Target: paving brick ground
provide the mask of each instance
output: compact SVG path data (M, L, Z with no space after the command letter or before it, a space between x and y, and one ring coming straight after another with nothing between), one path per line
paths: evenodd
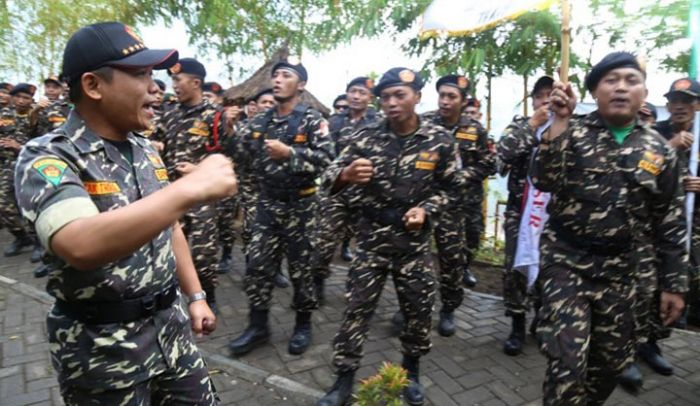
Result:
M434 333L434 348L422 362L422 373L429 404L442 406L461 405L532 405L541 403L541 384L544 374L545 359L538 352L534 340L529 336L522 356L510 357L502 354L501 345L509 329L500 299L469 292L463 305L457 312L458 333L453 338L444 338ZM209 362L216 369L215 380L226 404L313 404L313 400L294 391L300 388L326 390L334 380L330 364L332 339L338 329L344 308L345 264L339 263L329 282L326 305L313 314L314 337L312 347L302 357L287 354L287 341L293 328L294 314L290 307L291 289L276 289L271 314L272 338L268 344L237 360L235 369L226 363ZM31 300L5 288L0 288L2 318L0 372L0 404L17 404L3 402L9 396L36 396L38 401L48 402L57 399L48 362L43 334L44 309L34 306ZM700 398L700 334L677 331L672 337L661 344L665 353L676 368L676 374L670 378L654 374L645 366L641 367L646 377L644 390L635 397L618 388L609 401L609 405L697 405ZM222 277L217 296L221 313L219 327L213 336L201 340L199 344L202 351L220 360L229 360L226 345L246 327L247 301L241 288L242 262L236 261L234 271ZM359 378L374 374L384 360L400 362L399 342L392 330L390 320L398 305L392 285L388 283L372 323ZM45 281L33 279L31 273L33 266L28 263L28 253L18 257L2 260L0 274L43 290ZM20 335L8 325L26 326L28 333ZM7 242L7 235L0 232L0 249ZM235 250L236 259L242 258L240 251Z

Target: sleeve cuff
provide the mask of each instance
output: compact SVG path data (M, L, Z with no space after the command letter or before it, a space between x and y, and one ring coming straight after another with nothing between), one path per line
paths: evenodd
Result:
M89 198L83 197L75 197L62 200L53 204L40 213L35 223L37 235L42 245L48 252L52 253L50 246L50 241L53 235L67 224L78 219L89 217L99 214L99 211L93 202Z

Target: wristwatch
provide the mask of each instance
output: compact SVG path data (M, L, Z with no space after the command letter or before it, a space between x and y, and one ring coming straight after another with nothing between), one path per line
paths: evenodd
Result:
M188 304L190 304L196 301L202 300L206 299L207 296L205 291L200 291L189 296L188 300Z

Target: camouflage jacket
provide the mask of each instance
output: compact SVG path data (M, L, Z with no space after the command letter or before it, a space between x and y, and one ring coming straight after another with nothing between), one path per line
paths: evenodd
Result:
M637 124L621 145L616 142L596 111L588 115L572 118L566 131L550 143L542 143L534 156L530 172L533 183L540 190L553 193L547 209L551 216L545 227L542 240L543 264L548 262L546 251L552 251L548 245L555 241L568 247L554 252L571 267L592 277L623 280L630 280L634 271L630 253L637 247L647 244L656 247L660 288L667 291L682 292L686 290L688 257L685 247L685 223L683 215L683 196L676 153L654 130ZM606 261L604 266L595 266L597 261L593 251L605 251L604 256L617 259Z
M331 137L335 143L335 152L337 156L340 152L352 142L352 135L358 130L363 127L379 120L375 110L370 108L366 112L364 116L355 121L352 120L348 112L334 115L329 118L329 129Z
M261 189L280 191L290 191L306 189L314 186L316 179L335 157L333 140L329 137L327 122L320 113L302 104L298 104L291 114L278 118L276 109L271 109L254 117L233 136L227 148L237 167L240 165L249 168L250 174L259 184ZM266 139L276 139L293 148L289 159L280 161L271 160L264 147ZM290 123L295 128L289 128Z
M72 112L64 126L27 143L20 154L15 179L18 202L22 215L35 229L53 264L47 286L49 294L64 301L117 302L158 292L176 283L176 264L172 246L172 231L169 227L130 255L100 268L89 271L76 270L50 251L49 241L54 233L72 221L126 206L159 190L168 184L167 172L158 154L146 139L136 134L129 135L127 139L133 150L133 165L126 160L112 143L104 141L86 126L76 112ZM189 333L188 316L178 303L173 308L159 312L152 317L127 323L100 324L96 325L86 324L63 315L54 307L47 320L53 364L59 373L59 382L95 389L116 389L147 380L172 366L189 346L183 335Z
M324 174L323 187L330 190L343 169L358 158L370 159L374 167L374 175L366 186L353 186L358 195L351 198L351 209L361 212L357 221L358 245L365 250L387 253L414 253L427 242L431 232L429 223L417 231L406 231L402 217L411 207L423 207L430 218L437 214L455 195L463 192L467 180L459 169L457 158L457 146L447 130L427 120L421 120L419 129L413 134L402 139L389 129L387 120L382 120L361 129L354 137L354 142L345 148Z
M15 109L11 107L7 107L0 110L0 138L10 138L16 140L19 144L24 145L31 137L31 132L30 117L29 113L21 115L17 113ZM4 167L13 167L17 157L18 151L13 149L0 147L0 164Z
M487 132L479 122L468 117L464 113L460 118L458 124L451 128L446 125L437 111L429 112L423 114L424 118L444 127L450 131L459 148L461 163L464 170L468 170L475 176L479 183L474 183L465 196L465 201L480 204L483 198L483 181L490 176L496 174L496 155L493 141L489 138Z
M154 108L154 115L152 119L150 128L140 133L144 136L154 141L164 142L164 132L157 130L163 118L164 113L162 107L158 109Z
M524 190L527 182L528 170L533 152L538 143L536 136L536 130L529 125L527 117L519 116L515 116L512 122L507 126L497 144L497 150L500 169L499 171L502 176L508 175L507 187L509 192L507 210L520 213L522 206Z
M165 113L159 123L153 138L164 143L163 159L167 167L169 176L174 180L181 176L175 171L176 164L180 162L188 162L197 164L208 155L221 150L221 142L226 133L224 114L219 114L217 119L217 113L222 113L223 109L204 100L200 103L192 106L180 104ZM215 128L214 121L219 121Z
M44 109L35 110L36 112L36 121L33 133L34 136L41 136L50 132L62 125L67 119L68 115L72 109L72 105L68 101L62 100L56 100L51 105Z

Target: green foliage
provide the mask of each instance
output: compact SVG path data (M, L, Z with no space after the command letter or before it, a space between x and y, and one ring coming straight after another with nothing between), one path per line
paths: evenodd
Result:
M404 404L401 398L402 391L408 384L407 371L402 367L385 362L380 369L377 375L372 376L361 382L359 389L355 397L357 406L400 406Z

